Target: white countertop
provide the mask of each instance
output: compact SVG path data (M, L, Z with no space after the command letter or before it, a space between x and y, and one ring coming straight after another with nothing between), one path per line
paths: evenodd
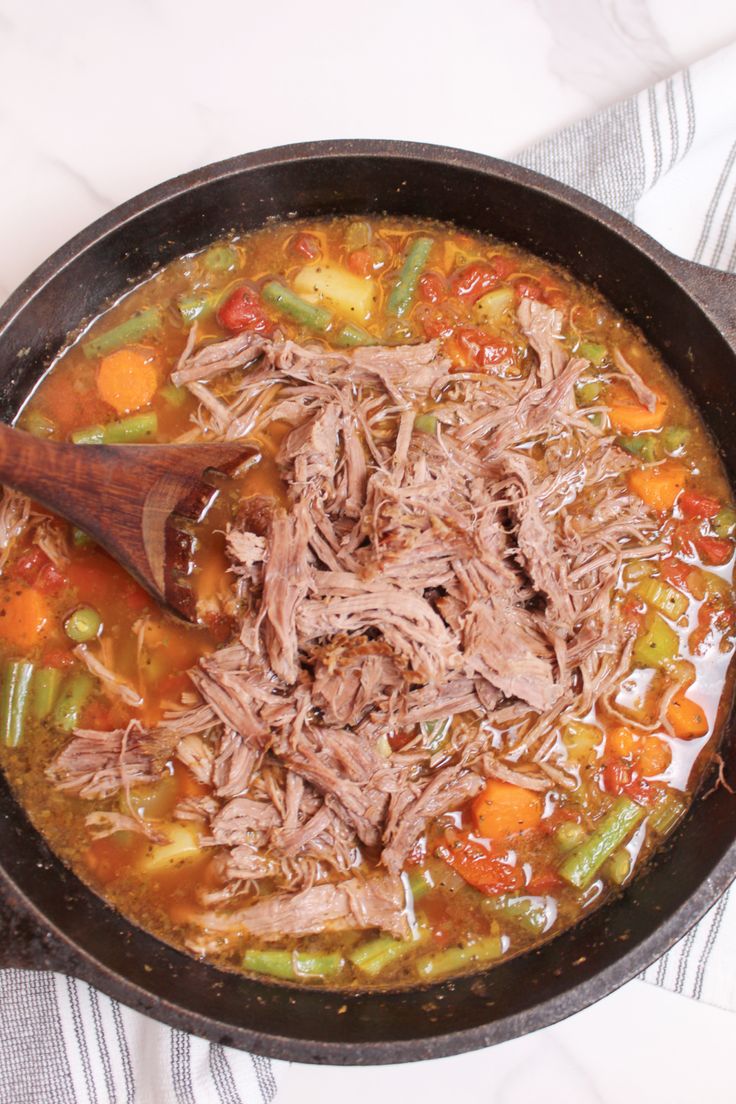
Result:
M3 86L0 137L3 163L0 220L0 298L4 296L57 246L111 207L167 177L241 152L286 142L335 137L401 138L448 144L503 156L662 77L736 38L736 4L731 0L486 0L353 3L348 0L293 0L257 5L247 0L125 0L115 5L93 0L0 0L0 80ZM538 1098L548 1104L691 1104L693 1100L733 1096L727 1058L736 1020L732 1014L636 982L560 1025L498 1047L426 1066L388 1067L357 1071L282 1066L279 1103L320 1104L420 1098L423 1104L443 1103L457 1091L485 1104L523 1104Z

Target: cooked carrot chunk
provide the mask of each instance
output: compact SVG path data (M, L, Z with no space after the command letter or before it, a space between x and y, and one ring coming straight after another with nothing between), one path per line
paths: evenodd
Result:
M481 793L473 802L473 817L478 834L486 838L499 840L522 831L537 827L541 819L543 807L542 799L538 793L513 784L496 779L490 779Z
M653 468L636 470L629 474L629 488L642 499L648 507L660 512L671 510L678 496L683 489L689 472L685 465L672 461L668 461Z
M158 383L157 356L153 349L142 347L125 347L103 358L99 367L97 382L100 397L120 414L130 413L150 403L157 389Z

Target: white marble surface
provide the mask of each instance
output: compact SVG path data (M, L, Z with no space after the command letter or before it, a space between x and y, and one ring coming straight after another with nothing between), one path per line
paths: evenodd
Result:
M5 295L52 250L100 214L137 192L183 170L249 150L290 141L334 137L398 137L456 145L503 156L568 122L625 96L736 38L735 0L482 0L351 3L346 0L285 0L267 5L246 0L127 0L114 4L100 0L0 0L0 148L2 161L0 219L0 297ZM486 1104L522 1104L538 1098L548 1104L689 1104L696 1099L733 1099L728 1058L735 1015L633 982L618 993L558 1026L478 1054L463 1056L426 1067L397 1067L355 1071L282 1066L282 1102L305 1104L420 1097L424 1104L445 1101L459 1090Z

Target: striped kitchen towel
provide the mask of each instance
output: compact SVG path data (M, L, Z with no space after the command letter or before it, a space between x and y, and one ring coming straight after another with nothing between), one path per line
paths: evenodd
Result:
M568 129L518 156L522 164L560 179L592 195L636 222L674 252L726 269L736 270L736 44L634 97ZM249 1104L275 1100L283 1064L208 1043L133 1012L81 982L58 975L10 970L0 973L0 1104ZM643 975L645 980L729 1008L736 1008L736 893L731 890L679 944ZM430 1072L417 1071L414 1082L421 1090L421 1079Z

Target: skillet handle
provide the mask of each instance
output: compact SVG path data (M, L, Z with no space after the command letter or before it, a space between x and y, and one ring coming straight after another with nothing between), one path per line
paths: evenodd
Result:
M40 925L5 878L0 875L0 969L13 968L43 970L55 970L68 973L72 973L70 957L61 942L50 932Z
M736 274L723 271L677 257L681 280L688 290L714 320L725 337L731 345L736 347Z

